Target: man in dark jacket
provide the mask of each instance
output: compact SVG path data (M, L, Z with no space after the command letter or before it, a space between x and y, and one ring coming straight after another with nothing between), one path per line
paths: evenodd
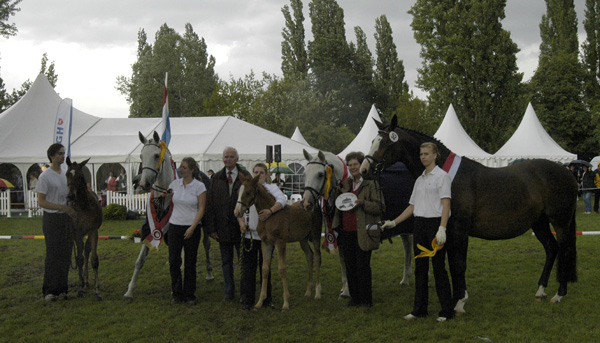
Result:
M251 175L239 165L237 163L239 157L236 149L231 147L226 147L223 152L223 160L225 167L213 175L211 182L211 187L208 193L208 215L210 222L209 227L211 237L217 240L219 243L222 261L222 268L224 276L225 290L225 297L223 301L232 301L235 297L235 287L233 261L234 255L234 247L239 257L240 239L241 235L239 219L235 217L234 212L238 196L238 192L242 182L239 178L240 173L249 177Z

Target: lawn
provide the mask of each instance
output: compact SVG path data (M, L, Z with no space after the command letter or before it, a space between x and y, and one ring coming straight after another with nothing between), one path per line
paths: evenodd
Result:
M410 322L401 319L412 309L414 286L401 286L403 251L398 237L393 244L385 243L372 256L374 306L370 308L348 308L336 297L341 286L337 256L324 253L322 272L323 298L319 300L304 298L306 267L303 255L297 244L290 245L288 251L291 309L283 313L277 309L262 309L256 312L243 311L237 303L222 303L223 287L218 245L213 241L211 251L214 267L215 282L205 282L205 258L201 247L198 262L198 305L170 305L170 280L167 261L167 248L151 252L141 273L133 302L126 302L121 299L127 288L140 247L129 240L102 240L99 244L101 290L104 300L99 302L90 294L83 298L75 298L77 279L76 271L70 273L71 299L48 304L43 300L41 292L45 244L40 240L0 240L0 342L274 342L396 342L409 341L432 342L596 342L600 340L598 297L597 285L600 278L598 251L600 236L577 236L579 282L569 285L569 292L561 303L535 302L534 297L544 260L542 245L529 232L512 240L498 241L470 240L467 279L469 298L465 315L444 323L435 322L439 306L432 279L430 283L429 317ZM41 235L41 219L0 218L0 235ZM128 235L142 222L138 221L107 221L101 228L101 235ZM600 214L584 215L579 203L578 231L600 231ZM275 305L281 307L281 284L276 270L273 275L273 292ZM554 272L546 293L552 298L558 287ZM235 278L239 285L239 268Z

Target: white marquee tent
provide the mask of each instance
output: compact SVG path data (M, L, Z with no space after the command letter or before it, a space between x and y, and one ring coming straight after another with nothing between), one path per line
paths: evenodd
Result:
M303 136L298 127L296 127L291 139L297 142L310 146L306 140Z
M171 118L171 127L172 137L169 148L175 161L179 162L187 155L198 160L202 171L222 169L222 151L227 145L237 148L240 157L239 163L250 169L254 164L265 160L266 145L281 145L283 162L289 165L293 163L306 164L302 150L305 149L314 154L317 150L309 146L235 118L229 117L218 117ZM26 95L17 103L0 115L0 163L11 163L18 167L24 179L28 169L33 163L47 163L46 149L52 142L56 111L61 100L44 75L39 75ZM73 108L71 147L72 160L76 161L91 158L88 164L92 172L92 185L96 187L96 174L102 163L119 163L124 166L129 176L137 172L137 165L140 161L141 144L138 137L138 130L148 137L160 126L161 118L99 118Z
M464 129L460 122L452 104L450 104L443 121L434 136L437 139L443 143L448 148L458 155L467 157L486 166L494 166L494 157L480 148L471 138Z
M363 126L360 131L352 142L341 152L337 154L341 159L345 159L346 155L351 152L356 151L362 152L366 155L371 147L373 139L378 135L378 128L376 124L373 120L381 121L380 117L374 104L373 104Z
M494 155L498 167L507 165L511 162L518 159L526 159L541 158L563 163L567 163L577 158L577 155L568 152L558 145L545 130L537 117L530 102L518 128L509 140Z

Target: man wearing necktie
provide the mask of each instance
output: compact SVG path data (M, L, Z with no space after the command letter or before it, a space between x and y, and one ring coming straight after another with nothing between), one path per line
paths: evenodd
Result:
M208 220L213 224L209 226L211 231L210 236L218 241L220 248L225 287L225 297L223 301L231 301L235 299L235 287L233 261L234 261L234 248L239 257L240 239L241 235L240 230L240 221L244 218L239 219L235 217L234 212L238 197L238 193L241 183L238 177L239 173L249 176L251 175L237 163L239 158L237 150L232 147L226 147L223 151L223 158L224 168L214 174L212 178L211 187L208 193Z

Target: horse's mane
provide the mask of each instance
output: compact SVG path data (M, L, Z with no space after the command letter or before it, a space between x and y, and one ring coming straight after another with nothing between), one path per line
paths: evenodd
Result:
M258 183L257 184L257 190L260 195L266 198L271 202L274 203L276 200L274 196L268 192L264 186L262 184Z
M437 145L439 150L450 150L440 141L436 138L416 130L402 127L397 127L405 131L410 134L418 136L422 142L432 142L436 144Z

